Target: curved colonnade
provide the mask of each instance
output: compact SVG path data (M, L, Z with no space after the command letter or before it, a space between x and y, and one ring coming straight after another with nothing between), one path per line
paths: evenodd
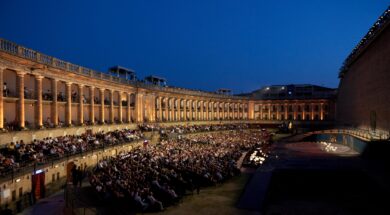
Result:
M331 120L334 114L332 101L325 99L291 100L255 100L247 97L223 95L214 93L171 87L161 87L133 81L99 72L63 61L26 48L0 38L0 87L5 90L0 91L0 129L17 130L26 128L33 129L48 127L57 127L77 125L92 125L110 123L174 122L224 120Z

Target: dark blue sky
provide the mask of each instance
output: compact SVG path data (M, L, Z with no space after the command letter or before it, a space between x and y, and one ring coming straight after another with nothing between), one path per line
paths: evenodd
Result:
M196 0L192 1L180 0L125 0L121 1L85 0L65 0L61 1L45 0L37 1L1 0L0 5L0 37L10 40L28 47L70 62L104 72L112 65L120 65L134 69L140 78L150 74L166 77L169 85L213 91L219 88L230 88L236 93L251 91L270 84L309 83L333 87L337 87L338 83L337 74L342 62L379 16L389 5L389 0L278 0Z

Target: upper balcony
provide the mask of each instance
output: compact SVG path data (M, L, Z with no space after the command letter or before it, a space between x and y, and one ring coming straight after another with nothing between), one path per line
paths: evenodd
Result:
M125 84L130 85L134 87L144 88L150 90L157 91L161 91L171 93L184 94L194 96L208 97L230 99L247 99L246 97L226 95L211 92L181 88L176 87L158 86L140 81L128 79L118 76L111 75L107 73L97 71L84 67L67 62L56 58L19 45L10 41L0 38L0 51L42 64L55 68L69 72L94 78L113 82L121 84Z

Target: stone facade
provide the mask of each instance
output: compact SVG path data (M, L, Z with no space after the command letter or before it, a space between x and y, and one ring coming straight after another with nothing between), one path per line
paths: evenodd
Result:
M152 122L179 122L241 120L265 119L282 120L333 120L333 104L331 100L327 99L293 100L275 100L269 101L257 100L246 97L225 95L171 87L161 87L128 80L95 71L57 59L23 47L8 41L0 39L0 87L3 88L6 84L6 91L2 90L0 94L0 129L4 129L10 124L19 129L39 129L46 126L55 127L104 124L118 124ZM267 108L263 105L271 106L276 108ZM261 114L261 110L269 111ZM262 106L258 114L259 106Z
M352 58L348 59L348 63L340 74L340 81L337 102L337 114L336 118L339 125L366 130L373 133L388 135L390 128L390 46L390 22L382 24L382 29L377 30L375 37L369 40L364 48L360 48ZM372 36L374 33L370 33Z

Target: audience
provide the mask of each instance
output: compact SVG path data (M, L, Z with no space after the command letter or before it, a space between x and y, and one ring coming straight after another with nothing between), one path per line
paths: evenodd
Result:
M48 137L41 140L34 140L30 143L26 143L22 140L10 143L4 148L0 148L0 176L22 167L32 165L37 162L43 162L55 158L59 158L70 155L75 154L110 145L120 144L125 142L129 142L143 138L143 135L140 131L124 129L125 130L117 130L105 133L103 132L93 133L89 132L81 135L69 135L52 138L53 137Z
M135 149L128 153L121 154L117 157L110 160L104 160L99 162L90 178L90 182L100 196L106 200L110 200L118 202L122 202L126 205L130 204L132 208L141 211L161 211L166 207L178 201L180 197L195 190L198 192L201 187L212 186L222 182L231 177L240 173L237 166L237 162L244 152L256 148L261 147L265 142L263 132L259 131L241 130L233 130L233 131L203 134L198 134L188 138L164 140L157 144L151 144Z

